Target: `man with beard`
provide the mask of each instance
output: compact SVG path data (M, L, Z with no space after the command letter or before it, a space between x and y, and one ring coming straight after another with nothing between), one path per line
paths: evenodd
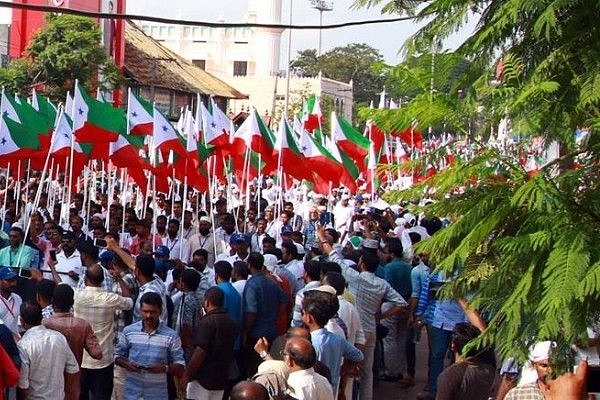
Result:
M115 363L128 371L124 387L125 399L131 399L162 400L168 398L167 381L167 373L180 377L184 372L185 363L180 339L176 332L160 321L163 304L160 294L150 292L143 294L140 300L140 312L142 320L125 327L115 350Z
M556 343L549 341L537 342L530 351L527 369L533 369L537 378L534 382L513 388L505 396L504 400L546 400L546 395L549 391L548 381L551 377L552 369L550 362L550 358L552 349Z
M58 273L62 275L62 281L73 288L77 286L79 281L79 277L82 272L82 265L79 251L76 248L76 241L72 232L64 232L62 236L61 249L56 254L56 259L57 263L55 268ZM52 279L52 273L46 273L44 278Z
M193 234L189 240L188 245L190 251L189 260L191 260L193 254L199 249L203 249L207 251L208 255L208 265L212 267L215 261L215 253L214 238L211 229L212 225L211 220L208 216L203 216L199 218L198 233L194 235Z

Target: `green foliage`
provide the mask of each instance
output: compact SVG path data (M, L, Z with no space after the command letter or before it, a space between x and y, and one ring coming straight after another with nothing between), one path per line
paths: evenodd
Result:
M5 68L0 68L0 86L4 87L6 92L11 93L23 93L30 81L28 69L28 62L24 59L17 59L13 61Z
M355 104L368 105L370 101L375 101L384 84L384 78L381 72L383 57L378 50L364 43L354 43L341 47L337 47L323 54L319 57L316 50L312 49L299 51L296 59L291 61L291 67L293 72L301 76L315 76L321 71L324 77L347 83L353 81L353 92Z
M89 18L65 15L48 14L46 20L46 26L34 36L26 51L27 58L13 61L7 69L0 69L0 82L4 83L6 89L20 93L28 93L31 86L41 86L46 95L52 99L62 101L67 90L71 89L76 78L91 90L98 87L102 90L117 87L120 81L120 73L117 67L107 55L105 48L101 44L101 33L96 21ZM100 70L100 80L97 79Z

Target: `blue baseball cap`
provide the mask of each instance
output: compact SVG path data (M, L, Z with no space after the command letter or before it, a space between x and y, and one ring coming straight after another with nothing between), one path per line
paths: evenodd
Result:
M164 245L160 245L162 246L158 246L153 254L157 256L161 256L165 257L170 255L170 251L168 247Z
M287 225L283 225L281 228L281 234L291 234L293 232L293 228L291 226Z
M245 235L237 233L235 233L230 236L229 244L243 244L247 243Z
M0 268L0 280L9 280L16 279L17 275L12 269L6 266Z

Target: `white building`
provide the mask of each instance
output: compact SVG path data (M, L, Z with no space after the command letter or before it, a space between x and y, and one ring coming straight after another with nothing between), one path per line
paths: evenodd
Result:
M198 66L249 96L248 100L230 100L228 111L234 114L248 110L250 106L256 107L260 114L271 115L279 113L284 108L287 82L284 71L280 71L280 53L282 28L214 28L203 26L180 26L143 22L140 27L147 34ZM318 76L313 78L290 77L290 104L302 97L314 93L320 96L326 95L332 98L335 110L348 119L352 118L353 95L351 83L340 82ZM246 23L281 24L281 0L249 0Z

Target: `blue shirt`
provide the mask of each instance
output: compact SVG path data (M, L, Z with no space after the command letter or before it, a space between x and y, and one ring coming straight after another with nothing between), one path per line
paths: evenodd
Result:
M270 343L277 336L276 325L276 321L280 305L290 302L287 296L279 286L268 278L261 271L252 275L252 278L247 281L243 294L243 307L244 313L251 313L256 314L256 321L247 333L252 338L266 337Z
M311 342L316 351L317 359L329 368L331 375L331 382L334 394L337 391L340 379L340 371L343 358L353 362L358 362L362 361L364 357L362 352L340 335L330 332L323 328L311 332Z
M412 284L411 283L411 274L412 266L406 262L400 259L395 258L385 265L383 278L391 285L393 289L397 291L402 297L406 299L410 297Z
M145 332L141 321L125 327L123 332L119 334L119 340L115 350L115 358L119 356L126 358L135 363L144 366L149 366L155 364L161 364L165 365L175 363L185 365L181 341L176 332L162 323L158 327L154 332L150 333ZM151 373L143 371L140 372L127 372L124 387L124 399L129 400L137 400L141 398L148 400L162 400L168 398L166 373Z
M435 300L435 307L431 324L434 327L448 331L452 331L457 323L468 322L465 314L458 302L454 300ZM444 275L441 273L436 276L432 277L431 281L437 280L435 281L441 282L445 281Z
M242 301L241 297L237 291L229 281L219 283L218 286L224 294L224 308L229 316L239 325L237 326L242 326ZM234 350L239 350L241 347L241 336L238 335L234 345Z

